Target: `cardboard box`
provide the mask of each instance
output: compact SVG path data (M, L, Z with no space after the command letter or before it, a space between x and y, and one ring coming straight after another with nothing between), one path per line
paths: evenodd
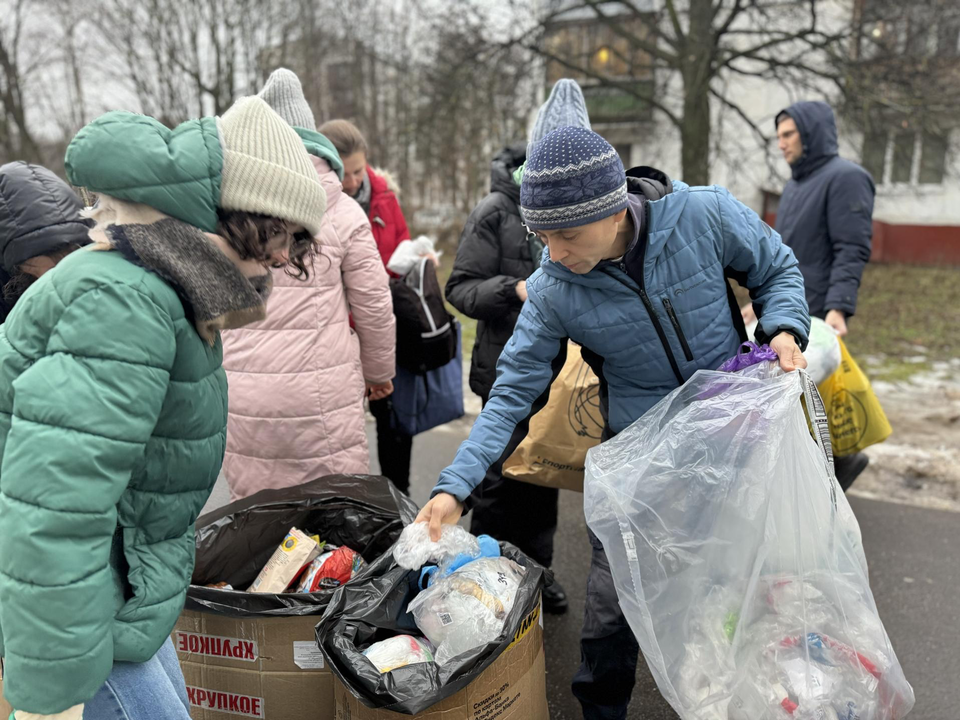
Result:
M414 717L424 720L550 720L546 696L542 620L541 609L537 608L524 620L507 650L474 681L458 693L414 716L366 707L335 677L336 714L334 720L397 720Z
M0 664L0 718L9 718L13 710L12 708L3 696L3 677L2 664Z
M330 720L334 717L333 678L316 643L314 629L320 616L261 618L233 618L207 613L184 610L172 635L186 682L193 720L235 720L240 717L276 720L291 718L315 720Z

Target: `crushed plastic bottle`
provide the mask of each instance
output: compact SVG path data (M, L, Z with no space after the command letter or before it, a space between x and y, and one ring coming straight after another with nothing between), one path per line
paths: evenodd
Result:
M441 578L411 601L408 607L421 631L436 646L435 660L440 665L445 665L458 655L496 640L503 631L504 621L513 606L517 591L526 572L523 567L504 557L476 559L446 577Z
M880 650L885 646L882 626L855 586L843 578L814 572L801 577L785 575L762 577L751 600L720 586L712 587L690 617L682 661L676 674L678 696L696 720L876 720L903 716L896 706L897 687L881 687L893 662ZM733 603L746 609L739 617L726 609Z

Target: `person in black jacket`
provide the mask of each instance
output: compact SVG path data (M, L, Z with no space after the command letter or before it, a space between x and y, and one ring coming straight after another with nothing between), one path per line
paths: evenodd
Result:
M778 207L776 229L796 254L803 277L811 315L824 320L842 337L848 333L847 321L855 313L861 277L871 254L872 222L875 188L871 175L859 165L839 157L837 128L833 111L827 103L805 101L796 103L780 112L776 118L779 149L791 167L792 179L786 184ZM870 462L863 452L837 459L836 470L840 485L846 490ZM744 311L745 320L751 320L760 313L756 307Z
M18 161L0 166L0 285L2 292L0 299L0 322L4 321L16 302L29 286L71 252L90 243L88 233L93 222L79 217L84 205L70 186L45 167Z
M525 162L526 151L522 144L505 148L492 159L491 190L470 215L460 239L456 260L445 290L447 300L464 314L479 321L471 365L470 386L485 405L495 381L497 362L513 331L526 296L525 281L539 266L543 245L524 225L519 210L520 185L514 174ZM502 463L525 437L530 419L519 425L503 457L491 467L472 499L471 532L510 541L543 566L551 567L559 491L502 477ZM546 103L540 108L530 139L531 145L559 126L590 127L582 91L574 80L559 80ZM543 593L544 611L563 614L569 604L562 586L556 581ZM548 397L546 392L534 405L532 415L543 408ZM563 367L564 352L554 363L554 375Z

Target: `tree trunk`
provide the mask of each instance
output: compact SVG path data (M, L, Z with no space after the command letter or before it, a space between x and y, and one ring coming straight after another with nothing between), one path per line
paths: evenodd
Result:
M710 181L710 146L711 124L709 88L714 71L713 64L715 38L712 26L715 13L711 0L690 0L689 11L689 27L684 48L680 51L684 96L681 133L682 151L682 179L690 185L707 185Z
M710 161L709 157L711 124L709 94L707 88L699 83L688 83L684 76L684 99L681 132L682 156L682 180L691 185L709 185L709 175Z
M7 118L12 120L16 131L17 143L15 144L8 139L11 151L15 159L23 160L36 163L42 162L40 150L27 125L26 116L21 87L21 78L16 59L0 43L0 69L5 77L6 90L0 98L4 106Z

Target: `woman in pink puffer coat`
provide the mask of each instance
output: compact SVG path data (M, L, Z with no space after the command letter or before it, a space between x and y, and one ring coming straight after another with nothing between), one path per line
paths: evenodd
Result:
M313 260L309 282L296 281L281 270L274 270L274 288L268 303L268 320L222 334L229 391L228 438L223 470L235 500L264 489L294 486L328 474L369 472L363 401L367 394L376 399L390 394L395 370L395 327L388 281L366 214L354 200L343 193L336 168L343 169L335 149L323 136L313 130L313 118L294 73L278 69L260 94L302 137L327 195L327 208L318 238L321 251Z

